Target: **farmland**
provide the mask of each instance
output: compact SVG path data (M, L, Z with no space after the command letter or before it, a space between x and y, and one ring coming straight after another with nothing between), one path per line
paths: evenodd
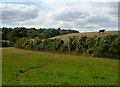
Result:
M111 34L112 35L116 34L117 36L120 32L120 31L105 31L104 34L97 32L90 32L78 33L74 33L62 35L57 36L49 38L50 39L55 39L55 38L64 40L65 42L69 40L69 37L76 36L86 36L90 37L95 36L101 37Z
M33 51L23 50L15 48L2 48L2 53L3 51L2 58L2 84L5 85L117 85L118 83L118 60L113 59L95 58L92 57L75 55L65 54L52 53L44 52Z

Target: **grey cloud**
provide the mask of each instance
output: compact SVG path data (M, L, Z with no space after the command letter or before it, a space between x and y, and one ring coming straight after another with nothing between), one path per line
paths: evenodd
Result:
M92 9L91 7L89 11L88 9L87 12L83 10L80 10L80 8L78 7L79 10L76 10L74 11L72 8L71 10L67 9L63 10L55 15L54 14L54 18L53 16L54 20L60 22L58 21L62 21L64 23L60 26L66 26L71 27L75 28L74 27L78 28L82 27L82 28L90 30L91 29L96 29L97 31L97 28L105 27L107 28L111 27L113 28L117 26L117 19L116 21L117 17L116 18L117 14L116 16L117 12L117 3L113 3L109 2L107 3L103 2L105 3L91 3L91 5ZM87 25L91 25L90 27L87 27ZM92 25L93 25L97 25L93 27ZM93 7L92 6L93 4Z
M118 2L106 2L108 3L103 3L102 7L103 5L104 7L104 9L108 9L108 14L112 16L118 17Z
M111 21L109 17L101 16L93 16L95 17L91 17L87 19L87 22L92 23L107 23Z
M10 4L6 5L3 4L2 9L2 21L3 25L6 24L16 24L20 22L24 22L24 21L36 18L38 15L39 11L37 7L33 6L18 5L13 4L9 6L8 5Z
M54 15L54 19L57 21L73 21L77 19L77 20L80 19L85 19L87 17L85 16L89 14L87 14L82 12L76 11L69 11L65 10L60 13L61 14Z
M106 3L108 7L111 7L116 9L117 7L118 9L118 2L110 2Z
M104 23L99 25L103 27L106 28L113 28L118 27L118 23L117 23L111 22L113 23Z
M86 8L82 9L81 3L74 3L74 5L73 7L73 3L69 3L64 6L60 6L63 5L58 3L57 6L55 3L49 10L49 11L44 10L44 8L38 8L34 6L29 6L16 4L12 6L11 4L9 7L9 4L5 5L3 9L2 10L2 14L3 24L10 25L19 26L17 25L23 26L24 24L24 26L45 27L54 27L71 28L71 29L74 28L81 31L94 31L99 29L100 28L108 28L106 29L112 28L116 28L117 24L117 16L116 18L117 11L116 7L117 9L116 3L91 3L87 4ZM44 7L48 6L48 5L44 5ZM49 5L50 6L51 6L50 2ZM54 9L55 8L57 9Z
M108 7L111 8L110 14L116 17L118 17L118 3L116 2L112 2L114 3L110 3L109 2Z
M97 16L97 17L91 17L91 18L88 18L88 20L86 20L86 23L88 23L88 24L94 24L100 27L96 27L96 30L97 28L106 28L107 30L109 30L109 28L113 28L113 29L116 28L118 26L117 20L116 21L115 20L113 20L114 19L114 17L111 18L106 16ZM89 29L88 27L87 29ZM112 18L113 18L113 19Z

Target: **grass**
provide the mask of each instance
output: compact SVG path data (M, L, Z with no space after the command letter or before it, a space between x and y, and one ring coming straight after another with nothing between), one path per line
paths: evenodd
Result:
M62 35L49 38L51 39L55 39L56 38L64 40L65 42L69 40L69 37L76 36L89 36L87 37L96 36L100 37L105 36L111 34L112 35L117 34L117 36L119 32L120 33L120 31L118 32L119 31L105 31L103 34L98 32L92 32L78 33L74 33Z
M64 54L50 53L45 52L29 51L13 48L3 48L2 51L3 52L2 56L2 84L5 85L117 85L118 83L118 60L109 59L97 58L83 56L73 55Z

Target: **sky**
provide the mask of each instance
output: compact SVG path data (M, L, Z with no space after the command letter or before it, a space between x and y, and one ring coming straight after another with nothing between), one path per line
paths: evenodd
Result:
M97 2L94 0L90 2L88 2L88 0L83 1L85 2L78 0L65 0L60 1L52 0L39 0L33 1L29 0L29 2L25 1L26 0L21 1L17 0L13 2L12 0L5 0L2 2L0 2L0 6L1 12L0 10L1 19L1 23L0 27L25 27L29 28L33 27L38 29L41 28L57 28L59 27L63 29L70 29L77 30L80 32L92 32L97 31L100 29L104 29L108 31L114 30L118 30L118 4L117 0L114 1L116 2L109 2L106 0L98 0Z

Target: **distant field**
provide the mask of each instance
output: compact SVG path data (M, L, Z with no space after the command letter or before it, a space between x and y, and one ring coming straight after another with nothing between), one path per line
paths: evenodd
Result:
M105 36L110 34L114 34L112 35L117 34L118 36L118 31L105 31L103 34L98 32L93 32L79 33L74 33L63 35L58 36L50 38L51 39L55 39L56 38L64 40L65 42L70 38L68 37L77 36L84 36L84 35L89 37L97 35L96 36L102 37L100 36ZM120 31L119 32L120 34Z
M118 83L118 60L109 59L97 58L82 56L73 55L65 54L49 53L33 51L29 51L13 48L3 48L2 51L3 51L2 64L2 84L5 85L117 85Z

